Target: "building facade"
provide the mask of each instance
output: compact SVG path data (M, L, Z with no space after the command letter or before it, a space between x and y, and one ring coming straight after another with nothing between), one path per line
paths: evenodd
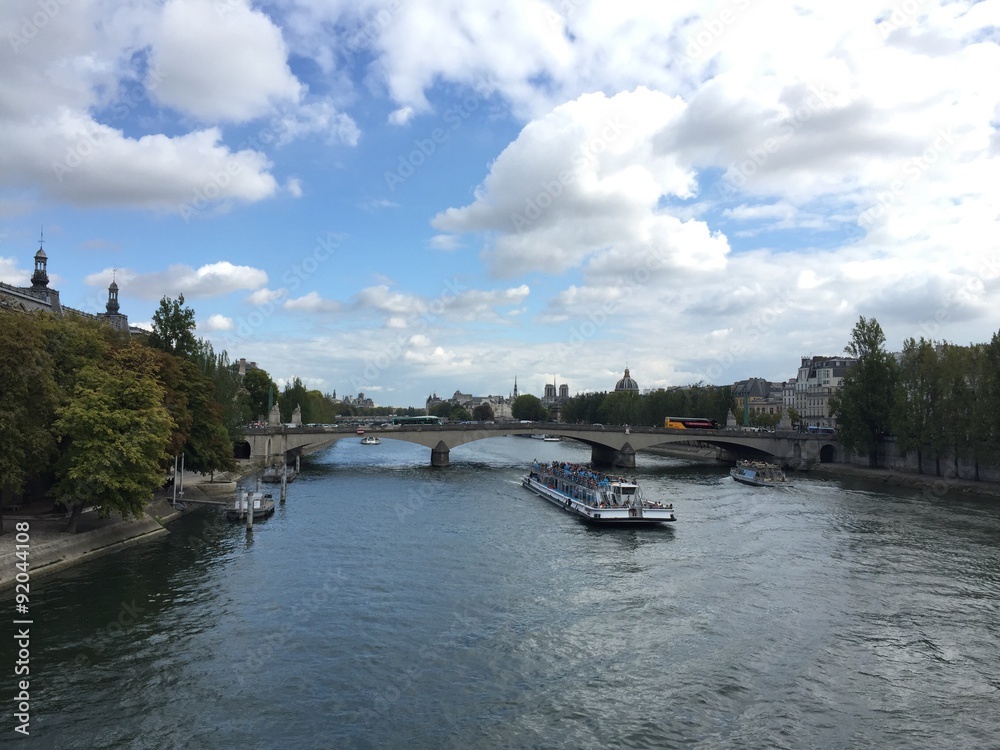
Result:
M858 359L847 357L803 356L797 373L794 390L794 408L800 414L802 423L808 425L836 427L836 420L830 413L830 397L837 392L848 369L856 363Z
M114 278L109 286L105 312L94 314L63 306L60 299L59 291L48 287L49 280L47 272L47 255L40 246L34 257L34 267L30 287L20 287L0 282L0 307L21 312L43 311L59 316L70 315L76 317L98 320L117 330L134 335L148 333L142 329L129 325L127 316L120 311L119 298L119 288Z

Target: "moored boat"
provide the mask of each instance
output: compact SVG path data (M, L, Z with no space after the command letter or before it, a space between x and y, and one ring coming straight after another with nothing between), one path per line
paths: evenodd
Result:
M791 484L779 465L761 461L739 460L736 466L730 469L731 477L738 482L755 486L787 486Z
M298 472L293 466L270 466L265 468L260 478L262 482L269 483L280 483L284 474L286 483L293 481L297 478Z
M254 491L245 491L236 496L226 509L226 518L231 521L238 521L246 518L248 510L253 513L254 520L263 519L275 512L275 503L271 494Z
M556 462L545 465L533 462L530 472L522 478L522 485L566 511L589 523L604 525L651 525L676 521L673 505L645 500L636 481L619 476L603 474L586 466Z

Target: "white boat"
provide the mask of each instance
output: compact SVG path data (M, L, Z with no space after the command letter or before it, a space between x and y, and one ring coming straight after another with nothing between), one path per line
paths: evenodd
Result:
M228 506L226 510L227 520L238 521L246 518L248 507L252 511L254 520L262 519L274 513L275 509L275 504L271 494L257 491L246 491L239 494Z
M736 466L730 469L731 477L738 482L755 486L787 486L791 485L780 466L771 463L759 461L739 460Z
M361 444L366 445L378 445L382 442L377 436L369 435L361 439Z
M645 500L636 481L619 476L604 474L585 466L555 462L545 465L534 462L529 473L522 478L522 485L566 511L589 523L604 525L651 525L676 521L672 505Z

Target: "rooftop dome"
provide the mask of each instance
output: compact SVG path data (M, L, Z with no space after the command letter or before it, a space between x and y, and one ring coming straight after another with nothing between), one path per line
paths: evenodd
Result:
M633 391L638 392L639 388L637 382L630 377L629 369L626 366L623 378L618 381L615 387L614 391Z

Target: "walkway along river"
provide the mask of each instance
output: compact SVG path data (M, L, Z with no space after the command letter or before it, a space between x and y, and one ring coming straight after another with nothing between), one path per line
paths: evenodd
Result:
M984 748L1000 736L996 647L1000 626L1000 507L994 499L927 493L817 475L797 475L794 487L766 491L734 483L724 467L646 456L635 473L648 496L674 503L682 522L659 529L590 529L519 486L530 460L586 460L589 452L572 444L503 438L456 448L445 472L425 467L424 449L387 441L375 448L344 441L307 460L283 507L251 533L209 508L175 522L161 539L39 579L31 592L31 748L198 748L805 747ZM13 706L16 690L11 667L2 688L6 705ZM11 666L18 656L9 637L1 657ZM8 710L3 740L18 738Z

